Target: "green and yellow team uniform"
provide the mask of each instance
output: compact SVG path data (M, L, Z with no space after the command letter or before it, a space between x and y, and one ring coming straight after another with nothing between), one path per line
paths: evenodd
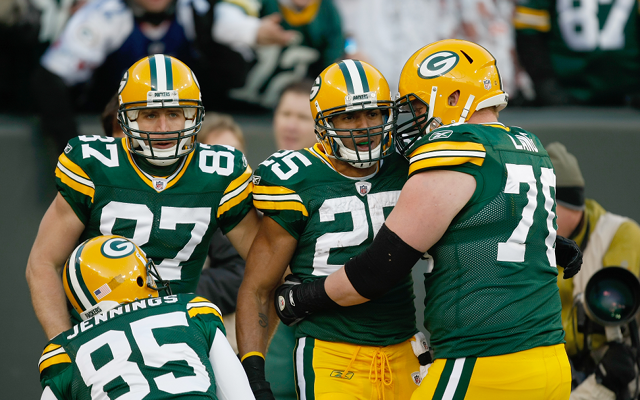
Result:
M477 186L470 200L453 220L444 235L429 251L434 260L433 270L425 274L425 327L430 332L436 360L417 392L415 398L463 398L466 393L469 398L546 398L568 398L571 378L568 360L563 348L564 336L560 317L561 307L556 280L558 274L555 259L555 176L552 164L538 138L520 128L494 124L455 124L440 128L424 136L410 150L409 176L433 170L450 170L473 175ZM549 392L551 382L557 383L561 391Z
M518 0L516 10L514 24L519 33L525 35L545 35L553 69L560 84L564 87L577 99L583 102L602 102L602 98L618 97L622 94L631 94L640 92L640 46L639 37L640 3L636 0L615 0L609 1L587 0L576 1L546 0Z
M127 149L127 138L119 139L97 136L80 136L70 140L58 162L55 174L58 189L85 227L80 239L84 240L101 235L119 235L132 239L156 264L163 279L170 280L173 293L194 292L206 257L211 236L219 226L225 235L243 219L251 208L251 170L242 152L227 146L211 146L198 144L194 151L177 162L177 169L168 177L154 177L143 171Z
M207 300L192 294L183 294L140 300L117 307L85 321L58 335L47 344L39 361L40 379L45 392L59 400L72 399L82 400L123 398L152 400L171 399L217 399L215 379L209 357L210 350L216 334L224 334L224 328L219 309Z
M381 162L377 173L361 178L352 178L341 175L333 167L320 145L298 151L279 151L258 166L254 178L254 206L279 224L299 242L290 264L291 271L306 282L331 274L369 245L396 203L407 174L407 162L396 153ZM382 298L361 305L312 314L296 325L297 346L295 350L296 376L301 399L328 398L340 393L347 393L358 399L370 399L377 390L379 395L386 391L386 399L406 399L416 387L412 374L420 369L408 340L416 333L412 280L410 274Z
M629 220L620 225L612 239L602 258L602 267L621 267L626 268L636 276L640 276L640 227L635 221ZM566 349L569 356L575 356L585 350L584 335L578 331L577 324L576 309L573 305L574 282L573 278L563 280L559 277L558 282L562 305L562 319L566 335ZM596 228L598 221L607 211L593 199L585 199L584 221L569 238L575 241L584 250L588 246L590 237ZM592 334L589 343L591 349L597 349L606 343L606 336L602 334Z

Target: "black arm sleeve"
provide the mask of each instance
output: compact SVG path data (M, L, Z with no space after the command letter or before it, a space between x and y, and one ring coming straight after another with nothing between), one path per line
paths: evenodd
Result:
M32 79L32 90L38 112L40 116L41 129L44 134L54 140L58 148L57 153L62 153L69 139L78 136L78 132L75 121L75 113L70 91L69 89L60 77L50 72L40 65L38 65L35 70Z
M196 293L210 300L219 307L223 315L235 312L236 308L238 290L243 278L245 266L245 262L232 245L228 238L219 229L213 234L209 250L210 264L210 268L203 270L196 291Z
M349 280L359 294L365 298L372 299L379 297L391 289L404 277L409 274L412 268L421 257L423 253L410 246L384 224L383 224L373 241L365 251L348 261L345 265L345 272Z

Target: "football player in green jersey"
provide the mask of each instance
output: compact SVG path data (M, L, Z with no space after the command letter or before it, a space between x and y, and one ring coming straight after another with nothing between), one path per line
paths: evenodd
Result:
M312 147L297 151L279 151L262 163L254 175L254 205L266 215L247 259L245 275L238 297L237 328L239 351L257 399L273 399L269 386L264 377L264 356L270 334L278 322L273 304L273 293L288 266L298 280L317 284L369 244L395 204L406 177L408 166L405 159L394 151L392 133L395 117L388 84L382 74L367 63L355 60L343 60L328 67L320 74L311 90L310 104L319 143ZM414 337L417 333L411 276L404 276L385 296L360 306L315 313L296 326L297 345L290 359L294 362L299 396L303 399L407 399L417 387L419 364L412 345L422 346ZM390 325L388 319L397 319Z
M104 234L118 234L132 239L152 258L165 278L171 281L175 293L187 293L195 290L211 236L219 226L241 255L245 258L259 224L258 216L252 205L252 171L242 153L232 147L201 145L195 141L204 115L198 83L192 71L184 64L173 57L157 54L138 61L125 73L120 86L118 119L127 137L120 139L97 136L81 136L70 140L58 162L55 174L59 193L43 218L28 261L26 273L36 314L49 338L69 328L70 322L61 283L60 274L64 262L79 241Z
M153 399L254 399L244 371L224 334L224 327L219 309L207 300L194 294L172 294L168 281L163 281L154 264L136 244L121 236L109 235L88 239L73 251L63 270L63 283L66 296L83 321L52 339L46 346L39 362L40 378L44 390L40 400L90 400L102 398Z
M417 260L428 250L435 264L425 275L425 327L430 332L435 359L411 399L568 399L571 387L571 370L565 350L557 283L556 250L562 239L556 244L555 202L555 176L551 160L536 136L520 128L506 126L498 122L498 112L508 104L493 56L478 44L460 40L442 40L419 49L405 64L399 81L400 97L397 102L401 111L411 112L410 120L397 126L397 147L410 160L409 177L395 207L366 251L350 260L320 286L286 284L277 289L276 296L282 297L281 315L286 319L314 316L317 309L331 306L331 300L343 306L364 303L381 295L408 273ZM579 271L580 255L569 245L570 252L559 252L558 263L565 266L565 278Z
M633 0L611 0L607 1L591 0L572 1L558 0L518 0L514 17L518 55L521 64L533 80L537 101L541 105L583 104L616 106L622 105L627 101L626 97L640 94L640 2Z

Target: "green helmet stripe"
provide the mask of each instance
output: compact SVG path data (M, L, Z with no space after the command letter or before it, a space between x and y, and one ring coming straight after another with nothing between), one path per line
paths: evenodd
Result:
M349 72L348 68L344 62L345 61L340 61L338 65L343 74L347 88L347 90L349 94L353 94L354 92L353 81L352 83L351 75Z
M174 90L173 85L172 66L172 62L170 57L165 55L164 58L165 67L166 79L166 90Z
M367 77L363 67L360 61L358 60L354 60L354 63L359 73L363 88L364 93L369 92L369 86Z
M80 265L81 265L81 258L82 252L86 244L84 243L76 249L69 259L69 267L67 270L67 277L69 286L76 301L84 310L94 305L97 304L92 294L87 287L82 276Z
M157 73L155 62L154 63L155 57L153 56L149 56L148 58L149 60L150 70L151 90L158 90Z

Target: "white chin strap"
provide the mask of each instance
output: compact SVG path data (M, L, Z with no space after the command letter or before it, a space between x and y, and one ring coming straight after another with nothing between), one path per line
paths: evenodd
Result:
M351 165L357 168L368 168L376 164L378 160L374 161L362 161L370 158L373 159L379 159L381 151L382 143L381 143L375 148L371 150L371 156L368 151L363 152L359 151L352 150L348 148L344 145L340 139L335 138L339 146L340 156L347 160Z
M148 145L144 139L135 139L136 147L140 147L142 149L141 153L147 156L147 161L158 166L163 166L172 165L180 159L178 158L167 158L176 155L176 145L165 149L158 149L154 148L152 153L149 143ZM184 108L183 110L185 117L185 129L189 128L195 125L195 117L196 109L192 108ZM127 111L129 121L129 127L138 131L139 128L137 121L139 110ZM193 137L188 137L181 140L179 144L180 149L188 147ZM133 135L140 137L139 132L132 132ZM178 150L178 156L185 152L184 150ZM184 134L189 134L192 132L188 131Z

